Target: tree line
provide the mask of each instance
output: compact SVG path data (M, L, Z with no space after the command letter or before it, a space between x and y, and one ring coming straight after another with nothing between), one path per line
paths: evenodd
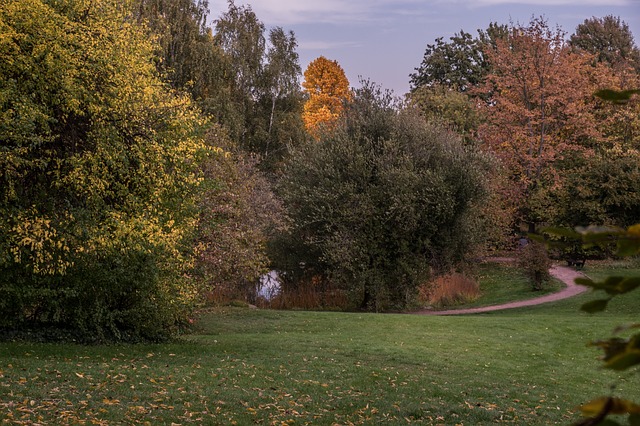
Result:
M435 275L456 269L488 246L503 245L520 225L604 223L623 226L639 221L638 101L610 106L592 95L599 88L637 87L640 56L626 24L615 17L587 19L569 39L539 18L526 25L491 25L475 37L463 31L445 42L441 37L427 47L422 63L411 76L411 92L401 99L366 79L354 90L336 61L318 57L302 75L294 33L279 27L267 29L250 7L228 2L228 9L207 26L208 3L202 0L9 0L0 6L0 303L2 333L27 332L50 336L60 328L82 340L164 340L188 325L194 311L213 294L252 300L258 277L273 268L280 272L284 292L310 287L344 293L350 308L374 310L404 309L413 303L417 287Z
M462 31L446 42L441 38L427 48L422 63L411 76L411 99L429 119L437 119L457 130L467 141L500 159L509 184L497 186L503 200L511 200L512 219L511 228L525 222L530 232L542 223L574 227L594 223L628 227L640 220L637 194L638 176L638 101L632 99L624 105L613 105L597 97L596 93L603 89L623 90L637 87L640 68L640 54L627 25L615 16L585 20L568 39L560 28L552 28L544 18L534 18L527 24L491 25L475 37Z

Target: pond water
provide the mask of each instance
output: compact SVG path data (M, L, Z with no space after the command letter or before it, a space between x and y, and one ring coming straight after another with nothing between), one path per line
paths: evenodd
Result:
M268 301L272 300L275 297L280 293L281 289L281 282L277 271L273 270L268 273L260 277L260 279L257 290L257 296L263 298Z

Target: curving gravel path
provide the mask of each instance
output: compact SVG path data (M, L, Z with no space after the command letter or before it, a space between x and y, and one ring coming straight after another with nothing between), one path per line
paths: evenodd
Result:
M413 313L421 315L454 315L471 314L510 309L547 303L572 297L587 291L587 287L574 284L574 279L585 275L569 267L561 266L554 266L549 271L551 275L565 283L567 287L558 292L535 298L498 305L475 308L439 311L429 310L422 310Z

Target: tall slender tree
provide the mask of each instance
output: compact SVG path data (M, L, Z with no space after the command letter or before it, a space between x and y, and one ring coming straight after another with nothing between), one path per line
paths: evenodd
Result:
M303 137L302 123L299 117L302 103L298 82L301 72L296 51L297 43L293 32L286 32L281 28L277 27L270 30L268 41L265 37L266 28L249 6L237 6L232 0L228 0L228 11L215 21L215 42L225 52L228 63L232 101L243 120L232 128L232 136L239 142L242 149L259 154L266 160L262 164L267 168L271 168L282 158L286 144Z
M270 30L269 36L270 44L267 56L267 63L265 72L268 82L267 86L269 94L271 98L271 109L269 117L269 135L273 129L274 114L277 100L281 97L298 94L299 90L298 78L301 74L301 68L298 61L299 56L296 51L297 44L294 33L291 31L287 34L280 26Z
M260 94L262 84L264 65L263 59L266 47L265 26L257 17L250 6L236 6L233 0L229 0L227 11L215 21L215 43L220 46L228 58L231 76L233 102L238 106L241 115L244 119L239 128L235 130L234 135L244 149L250 149L252 142L251 134L256 131L255 109L253 107Z
M300 88L299 79L302 73L297 52L297 42L292 31L286 32L280 27L275 27L269 31L269 47L266 57L264 103L268 105L268 122L267 135L263 155L270 163L281 159L287 144L292 144L303 138L303 127L301 118L302 108L302 93Z

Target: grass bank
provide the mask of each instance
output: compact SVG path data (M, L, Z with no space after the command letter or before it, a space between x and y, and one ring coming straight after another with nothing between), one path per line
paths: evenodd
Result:
M512 263L508 262L483 262L477 266L477 279L480 286L481 296L474 301L466 304L453 307L448 307L445 309L467 308L496 305L510 302L535 298L559 291L564 287L564 284L554 278L546 284L543 290L533 292L531 283L524 273L516 266Z

